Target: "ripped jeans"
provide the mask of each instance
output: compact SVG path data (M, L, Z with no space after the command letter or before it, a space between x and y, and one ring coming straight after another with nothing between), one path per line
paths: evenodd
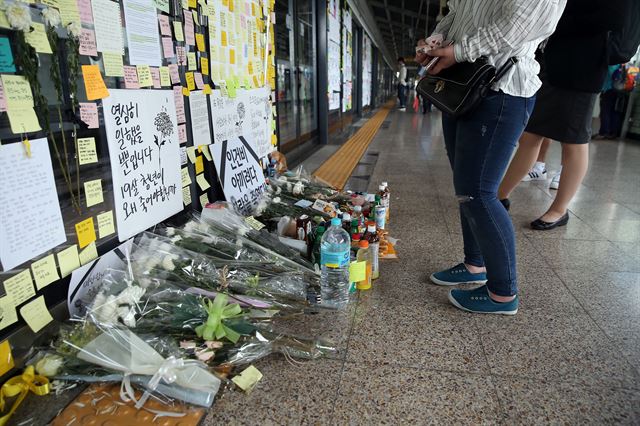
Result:
M460 215L464 244L465 263L479 267L486 266L489 291L501 296L511 296L517 294L517 280L514 229L509 215L497 198L497 190L511 158L512 153L533 109L536 97L526 98L513 96L492 90L485 100L473 111L460 118L454 118L443 114L443 131L447 152L453 171L454 186L459 202Z

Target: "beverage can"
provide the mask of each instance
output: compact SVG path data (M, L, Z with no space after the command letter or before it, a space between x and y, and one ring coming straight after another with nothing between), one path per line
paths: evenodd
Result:
M385 229L386 221L386 207L383 205L379 205L375 207L375 220L377 229Z

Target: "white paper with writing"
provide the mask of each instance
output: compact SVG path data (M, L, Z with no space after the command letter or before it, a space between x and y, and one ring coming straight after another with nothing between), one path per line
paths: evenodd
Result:
M211 144L211 136L209 123L210 123L208 111L207 98L202 91L192 91L189 96L190 112L192 134L194 146L207 145Z
M139 65L162 66L162 61L160 47L160 43L156 8L153 0L123 0L129 55L129 63L132 65Z
M93 16L96 35L97 50L101 52L110 52L124 54L124 43L122 33L122 24L119 3L108 0L93 0L92 3Z

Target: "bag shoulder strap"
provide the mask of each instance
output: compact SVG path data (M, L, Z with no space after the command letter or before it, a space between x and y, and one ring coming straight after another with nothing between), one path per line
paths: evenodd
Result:
M514 56L514 57L509 58L506 63L501 66L497 71L495 75L491 80L489 83L490 85L495 83L501 79L518 61L518 58Z

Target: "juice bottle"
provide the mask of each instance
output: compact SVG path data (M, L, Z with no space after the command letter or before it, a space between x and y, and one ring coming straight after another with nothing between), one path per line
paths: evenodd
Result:
M362 239L368 241L369 245L369 249L372 267L372 279L374 280L379 277L379 238L377 234L375 222L369 222L368 224L366 233L363 235Z
M356 260L359 261L366 261L366 276L365 280L356 283L356 288L359 290L367 290L371 288L372 276L372 269L369 242L365 240L361 240L359 244L359 249L357 253Z

